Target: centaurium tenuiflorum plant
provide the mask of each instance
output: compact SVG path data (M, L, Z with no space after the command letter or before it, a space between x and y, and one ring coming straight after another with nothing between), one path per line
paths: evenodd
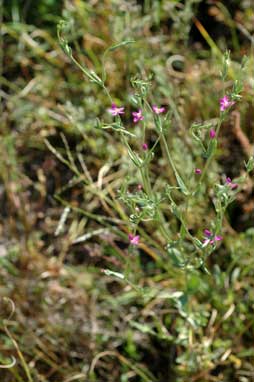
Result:
M108 109L109 113L111 113L112 116L115 116L124 114L124 107L117 107L115 103L112 103L111 108Z
M226 95L220 99L220 111L222 111L222 112L226 110L230 107L234 105L235 103L234 101L230 101L228 96Z
M142 114L142 109L139 109L138 112L132 112L133 120L134 123L136 123L140 121L144 120L144 116Z
M171 144L173 119L171 109L163 100L163 105L155 104L151 89L152 83L150 78L140 78L136 76L130 81L134 91L121 99L118 107L106 84L107 75L104 65L102 69L102 76L80 65L73 56L60 24L58 32L60 43L64 51L70 58L82 71L87 78L101 88L106 94L108 101L108 111L112 116L112 120L105 122L97 120L96 127L102 129L111 129L118 133L133 166L130 170L129 176L124 179L118 196L120 201L126 206L129 217L129 228L126 234L127 243L139 247L146 239L146 224L152 224L164 246L165 250L160 254L163 266L167 267L167 261L170 257L174 264L183 268L201 268L206 270L206 260L209 255L216 250L223 240L223 222L227 206L234 200L244 178L232 181L228 176L224 182L219 181L218 175L216 183L210 184L212 162L217 152L221 125L228 116L232 107L236 106L241 97L242 83L241 79L235 80L231 89L223 92L217 100L217 117L210 121L199 123L193 123L190 130L194 142L198 145L200 152L200 157L196 159L197 163L192 172L192 177L188 180L181 168L175 161ZM194 228L190 226L190 219L189 212L190 206L194 209L200 197L207 198L207 204L211 193L214 206L214 218L209 223L209 229L202 226L201 222L204 217L199 216L200 225ZM152 164L157 162L156 153L160 147L167 163L163 176L164 186L157 190L152 169ZM227 78L230 61L228 53L226 52L223 63L222 78L223 84ZM106 53L134 42L126 40L107 49ZM152 130L154 140L148 141ZM124 103L123 98L130 99L129 103ZM170 181L164 175L170 173ZM184 167L185 157L181 159ZM175 224L169 223L169 215L171 220ZM241 69L244 70L245 60ZM205 229L205 239L202 233ZM136 183L136 187L131 186Z

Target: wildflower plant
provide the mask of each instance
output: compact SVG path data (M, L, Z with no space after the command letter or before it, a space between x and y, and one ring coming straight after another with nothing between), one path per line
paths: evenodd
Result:
M227 239L226 218L227 208L237 197L254 166L253 157L245 164L246 172L237 179L232 179L226 174L219 174L214 165L214 159L218 154L218 147L220 143L220 130L223 123L240 100L243 83L242 73L247 65L244 58L239 77L233 83L231 90L223 91L216 101L218 114L213 119L192 124L187 132L193 151L188 151L184 144L176 156L173 144L175 131L174 122L175 111L172 107L172 102L154 100L152 86L152 76L136 76L130 79L132 89L119 100L114 96L106 85L106 70L102 66L102 76L84 67L83 74L106 94L108 105L102 120L97 119L95 125L96 129L112 131L125 148L119 156L124 157L126 175L121 180L121 185L110 202L121 216L118 226L106 226L121 238L129 250L121 268L105 269L104 274L115 279L132 289L141 305L150 303L155 298L168 298L169 305L177 311L176 328L179 322L179 335L174 337L165 332L163 324L154 323L156 329L142 322L134 321L129 324L141 332L155 336L160 340L173 341L187 349L175 360L182 367L185 363L190 369L197 370L211 360L208 355L202 362L198 356L194 359L191 349L193 332L201 332L207 323L207 312L193 308L191 302L191 286L199 271L209 274L208 258L213 255L215 264L221 248ZM161 292L155 284L146 283L143 272L142 257L143 252L149 255L155 264L151 268L154 276L170 278L177 272L183 273L185 281L180 281L176 291ZM222 83L225 84L230 66L229 54L226 52L222 66ZM73 62L79 66L71 55L60 24L59 31L59 38L64 50ZM128 40L108 48L106 52L132 44L132 40ZM199 345L197 340L195 344L197 354L206 352L206 345ZM158 173L157 168L161 169L159 163L163 158L163 170ZM188 158L190 158L190 171L186 172ZM186 335L183 340L184 331Z
M150 382L175 380L179 381L238 380L244 382L253 374L253 358L251 331L253 320L253 209L253 182L248 174L254 169L254 158L250 158L253 112L253 64L245 75L245 62L238 61L243 51L250 52L250 64L254 60L250 49L253 25L253 13L245 3L235 7L216 2L203 14L201 1L139 1L133 0L48 2L24 9L15 1L9 1L4 13L3 32L6 37L2 94L1 191L3 224L0 262L1 266L2 294L13 300L17 308L14 315L6 320L11 300L0 302L7 314L2 314L1 381L45 380L64 381L77 379L110 382L139 381ZM66 57L54 41L55 26L61 16L71 22L59 24L59 39ZM213 32L205 21L207 12L214 18ZM231 46L233 61L227 53L222 57L227 45ZM199 43L194 29L201 33L203 41ZM234 35L233 44L227 36ZM35 346L31 349L31 335Z
M145 233L147 222L153 224L165 249L160 255L163 260L171 258L174 264L184 268L201 268L207 271L206 260L217 248L223 240L223 221L227 207L235 198L243 179L239 179L239 185L227 177L224 184L218 183L210 184L206 180L210 175L212 161L216 154L221 126L228 116L230 111L241 98L242 78L235 80L232 89L218 99L218 116L211 121L192 124L190 131L192 138L201 150L198 165L193 171L194 181L186 180L174 160L170 143L172 132L173 117L169 106L154 104L151 100L151 77L146 79L137 77L131 79L131 84L134 90L133 94L128 94L126 98L131 100L131 104L119 106L113 101L114 97L106 87L106 70L102 65L102 76L84 67L74 58L64 33L64 24L60 22L58 30L58 37L63 50L68 56L82 71L85 76L104 91L108 99L109 106L108 111L112 116L112 121L108 123L97 120L96 127L100 129L112 129L117 132L136 171L135 179L137 183L135 191L130 191L129 186L133 185L132 172L124 179L118 197L126 206L129 212L129 229L127 233L127 240L130 245L139 246L147 237ZM194 230L189 225L189 209L191 205L193 211L201 196L208 195L212 192L215 211L215 217L208 228L201 225ZM156 151L159 147L165 154L167 161L167 172L173 174L172 183L166 181L163 187L156 190L151 169L153 161L156 161ZM223 83L227 78L230 62L229 52L225 52L221 77ZM133 43L133 40L126 40L107 49L102 60L109 52ZM148 133L152 129L157 136L152 145L148 142ZM178 223L178 231L171 227L169 220L169 213ZM132 142L140 138L138 146L142 149L137 151ZM244 71L247 62L244 58L240 74ZM127 118L132 122L126 125ZM203 216L198 219L202 222ZM205 231L205 237L201 234Z

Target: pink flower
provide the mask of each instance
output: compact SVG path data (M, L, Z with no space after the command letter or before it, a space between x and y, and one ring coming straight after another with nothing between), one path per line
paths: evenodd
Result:
M196 174L201 174L202 172L203 171L199 168L196 168L195 171Z
M204 233L206 237L211 237L212 235L211 231L207 229L206 230L205 228Z
M216 241L221 241L223 239L222 236L218 235L214 235L210 230L206 229L204 231L205 238L203 242L203 245L206 246L209 244L212 245L216 243Z
M132 112L133 120L134 123L136 123L144 119L144 116L142 114L142 110L140 109L139 108L138 112Z
M226 179L226 183L231 189L235 189L239 186L238 185L237 183L233 183L230 177L227 177Z
M160 114L164 112L165 112L166 108L165 110L165 107L159 107L155 105L153 105L152 108L155 114Z
M143 143L142 145L142 149L145 151L148 150L148 146L147 143Z
M222 236L217 235L214 237L215 238L210 240L210 244L212 245L217 241L221 241L222 240Z
M138 184L137 187L138 191L142 191L143 187L142 184Z
M117 107L115 103L113 103L110 109L107 110L114 116L121 115L119 114L124 114L124 107Z
M228 96L225 95L224 97L219 100L220 104L220 111L224 111L236 103L234 101L230 101L228 97Z
M128 235L128 236L130 244L134 245L138 245L139 244L140 236L138 235L135 236L131 234Z
M216 131L213 129L211 129L209 133L211 139L214 139L216 136Z

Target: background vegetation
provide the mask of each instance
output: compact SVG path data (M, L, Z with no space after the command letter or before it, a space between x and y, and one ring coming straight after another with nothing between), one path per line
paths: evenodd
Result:
M109 119L106 110L111 105L97 85L86 80L81 72L61 50L57 37L57 24L62 20L68 20L67 34L76 59L91 70L101 74L104 51L111 45L129 39L136 42L110 53L106 59L107 85L116 102L131 112L133 89L130 80L138 77L151 83L150 98L154 103L167 106L173 113L169 140L175 162L185 178L194 179L193 170L201 155L188 134L192 123L212 119L218 116L218 100L224 91L220 76L224 51L231 50L230 76L224 87L229 90L239 74L242 57L247 54L249 61L247 69L242 75L243 84L242 99L224 123L220 134L218 155L206 180L208 187L224 175L235 179L244 173L244 161L253 154L254 110L253 100L254 90L253 54L254 34L254 7L252 1L150 0L139 1L111 0L7 0L1 2L1 55L0 78L1 87L0 192L0 275L1 283L0 370L1 382L69 382L73 381L124 382L183 382L192 381L245 382L254 381L254 277L253 179L249 176L229 209L223 224L223 242L207 261L208 274L201 269L182 269L178 256L165 255L165 242L154 223L141 225L142 243L138 248L130 248L127 236L130 228L129 211L122 201L120 192L127 181L132 192L140 181L116 132L98 128L96 118ZM208 204L203 197L190 210L189 229L201 232L214 217L213 194L208 194ZM174 175L167 173L163 148L158 148L152 166L154 188L160 190ZM128 282L100 271L105 268L128 275ZM125 116L125 126L139 137L139 129ZM179 228L177 220L169 211L167 218L174 232ZM154 130L149 128L149 145L155 142ZM132 141L133 147L139 150L139 143Z

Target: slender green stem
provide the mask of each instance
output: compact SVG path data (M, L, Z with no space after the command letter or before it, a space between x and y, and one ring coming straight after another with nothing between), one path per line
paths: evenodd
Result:
M69 56L69 57L82 72L91 80L92 80L92 78L88 70L87 70L74 58L72 54L70 55Z
M162 139L165 149L167 157L171 167L172 167L174 174L178 173L177 172L176 168L171 156L168 146L165 136L165 134L163 134L161 135Z
M92 81L94 81L94 80L93 76L89 73L89 71L84 68L73 56L74 55L69 55L69 56L71 59L80 70ZM105 92L111 103L112 103L112 98L108 90L105 85L105 83L101 80L97 82L96 82Z
M113 102L112 99L112 98L106 86L105 85L104 83L103 85L103 89L105 92L111 103Z
M147 193L149 197L152 197L152 190L150 182L148 176L147 169L140 168L141 175L143 183L144 188L146 193Z
M170 153L167 142L164 132L162 132L161 136L166 153L169 163L173 170L177 183L181 190L185 195L188 195L189 193L187 188L184 182L178 172L175 165Z
M213 158L214 158L214 150L210 155L206 162L205 166L203 170L200 178L198 184L197 189L199 189L200 185L201 185L204 178L209 168ZM223 119L224 118L220 118L218 122L218 124L216 128L216 134L214 139L217 139L220 129Z
M172 240L171 239L165 226L166 223L165 218L162 212L158 206L157 211L157 215L159 219L160 224L159 225L159 229L164 238L168 241L168 240ZM149 178L148 170L146 167L145 172L141 167L140 169L141 175L145 191L150 198L152 198L152 190Z

